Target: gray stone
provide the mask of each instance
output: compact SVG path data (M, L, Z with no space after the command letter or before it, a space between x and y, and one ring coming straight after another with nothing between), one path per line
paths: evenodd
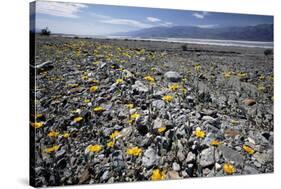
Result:
M263 165L269 162L273 161L273 154L269 153L262 153L256 152L253 156L259 163Z
M190 163L190 162L195 160L196 156L194 153L190 152L189 152L185 161L187 162L185 163Z
M180 165L178 163L174 162L172 166L174 171L179 171L180 169Z
M64 149L60 149L62 150L57 151L55 155L56 158L59 158L65 155L66 154L66 150Z
M165 102L162 100L154 100L152 103L152 107L155 107L157 109L161 109L165 107Z
M109 176L109 172L107 169L103 174L101 178L101 181L105 181L108 180Z
M253 167L246 165L244 168L244 173L247 174L257 174L260 172L258 170Z
M148 87L147 87L140 81L136 81L134 85L132 85L132 89L135 90L139 92L145 92L145 93L149 91Z
M215 163L214 158L214 150L211 146L210 148L204 149L201 153L201 155L199 163L202 167L206 167L211 165Z
M244 157L238 152L224 145L221 145L220 144L219 149L221 152L223 156L226 161L232 161L239 165L243 165L244 159Z
M157 155L155 150L150 147L144 152L144 155L142 159L142 162L145 167L150 167L154 165L157 165L158 163L159 157Z
M156 118L153 123L153 129L157 129L163 127L165 127L164 120L160 118Z
M181 81L181 77L179 73L177 72L171 71L169 71L165 73L164 76L165 78L172 82L177 82Z

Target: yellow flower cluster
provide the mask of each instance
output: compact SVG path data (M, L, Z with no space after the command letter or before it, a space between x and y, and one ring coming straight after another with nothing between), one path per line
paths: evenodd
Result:
M155 180L153 181L157 180L161 180L165 179L166 176L165 175L163 171L160 171L160 169L155 169L152 171L151 180Z
M223 169L225 173L229 175L235 173L236 172L236 168L232 165L230 163L226 163L223 165Z
M255 151L250 147L246 145L243 145L243 150L249 154L251 155L254 154Z
M94 86L90 87L90 92L96 92L98 90L98 86Z
M155 82L155 79L151 76L146 76L143 78L147 81L151 82L151 83Z
M33 122L35 123L31 123L31 126L37 129L38 128L39 128L43 127L44 123L42 122Z
M204 138L206 134L206 133L199 128L197 128L194 133L197 138Z
M104 111L104 108L100 106L98 106L93 109L95 112L99 112Z
M176 83L174 84L169 85L168 89L169 87L169 90L173 91L177 91L179 88L180 87L179 84Z
M54 146L44 149L45 154L46 153L49 153L57 151L60 147L59 145L54 145Z
M162 101L163 100L166 102L171 102L173 100L173 96L169 95L166 95L162 97Z
M77 123L81 121L82 119L83 121L83 118L79 116L80 117L75 117L73 121Z
M100 145L96 145L98 144L94 145L89 145L87 148L88 151L91 152L98 152L102 150L102 146Z
M126 152L128 155L137 156L139 156L141 154L142 150L141 148L137 147L131 147L133 148L128 148Z
M124 83L124 80L122 79L116 79L116 82L114 83L118 84L116 85Z

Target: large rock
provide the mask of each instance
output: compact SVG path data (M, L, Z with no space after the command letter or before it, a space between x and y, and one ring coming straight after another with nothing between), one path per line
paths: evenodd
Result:
M232 161L239 165L243 165L244 161L244 157L238 152L224 145L220 145L222 146L219 146L219 150L220 150L223 156L226 161Z
M161 109L165 107L165 102L162 100L154 100L152 103L152 107L155 107L157 109Z
M211 165L215 163L214 154L214 148L212 147L210 148L204 149L201 153L201 155L199 163L203 168ZM217 155L216 154L216 159L218 159Z
M165 73L164 76L166 79L172 82L177 82L181 81L181 77L179 73L177 72L171 71L169 71Z
M150 147L144 152L144 155L142 159L142 162L144 166L149 168L150 167L154 165L157 165L159 158L157 155L155 150Z
M148 90L148 86L147 88L141 81L136 81L134 85L132 85L133 90L135 90L139 92L146 92L144 93L148 92L149 88Z

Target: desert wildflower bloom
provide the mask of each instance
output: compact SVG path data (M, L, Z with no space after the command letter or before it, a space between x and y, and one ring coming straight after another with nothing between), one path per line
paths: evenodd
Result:
M154 81L155 83L155 79L151 76L145 76L144 78L145 80L153 83Z
M216 147L220 145L221 143L222 145L222 142L217 140L212 140L210 143L211 145Z
M59 134L59 132L51 131L48 133L49 138L50 137L57 137Z
M45 154L46 153L50 153L58 150L60 147L59 145L54 145L54 146L47 148L44 149Z
M75 117L73 121L77 123L78 122L79 122L84 118L80 117Z
M107 147L113 147L115 145L115 141L113 141L115 140L111 141L107 143Z
M230 163L226 163L223 165L223 169L225 173L229 175L235 173L236 172L236 168L232 165Z
M161 127L157 129L158 133L163 133L166 129L166 127Z
M255 151L250 147L246 145L243 145L243 150L249 154L251 155L254 154Z
M90 88L90 92L96 92L98 88L98 86L93 86Z
M102 146L100 145L96 145L98 144L94 145L89 145L87 148L88 151L91 152L98 152L102 150Z
M195 70L198 71L201 69L201 65L199 64L195 64L197 65L194 65Z
M118 135L119 137L120 132L116 130L116 131L113 132L110 136L111 139L113 139L117 137Z
M31 123L31 126L35 128L41 128L43 126L43 122L33 122L35 123Z
M166 95L162 97L162 101L163 100L166 102L171 102L173 100L173 96L169 95Z
M132 109L134 106L134 104L130 103L131 104L126 104L125 106L130 109Z
M116 85L124 83L124 80L122 79L116 79L116 82L114 83L118 84Z
M223 74L224 78L226 78L227 79L231 77L232 72L224 72Z
M131 114L130 118L131 116L131 119L135 120L139 118L140 116L140 114L136 113L132 114Z
M131 147L133 148L128 148L126 152L128 155L137 156L139 156L141 154L142 150L141 148L137 147Z
M206 134L206 133L199 128L197 128L194 133L197 138L204 138Z
M98 106L93 109L95 112L99 112L104 111L104 108L100 106Z
M247 77L247 73L241 72L240 72L236 75L239 77Z
M180 87L179 84L175 84L177 83L169 85L168 89L169 87L169 90L173 91L177 91L179 88Z
M64 133L62 136L65 138L69 138L70 136L70 134L68 133Z
M164 172L159 170L160 169L155 169L152 171L151 180L161 180L165 179L166 176L165 176Z

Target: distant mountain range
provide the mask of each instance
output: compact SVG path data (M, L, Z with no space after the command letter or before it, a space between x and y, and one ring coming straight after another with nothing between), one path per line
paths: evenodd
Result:
M208 39L231 40L235 40L258 41L264 41L269 42L273 41L273 24L261 24L254 26L232 27L223 27L205 28L193 26L185 26L163 27L156 27L138 30L136 31L127 32L115 34L116 35L146 38L193 38Z

